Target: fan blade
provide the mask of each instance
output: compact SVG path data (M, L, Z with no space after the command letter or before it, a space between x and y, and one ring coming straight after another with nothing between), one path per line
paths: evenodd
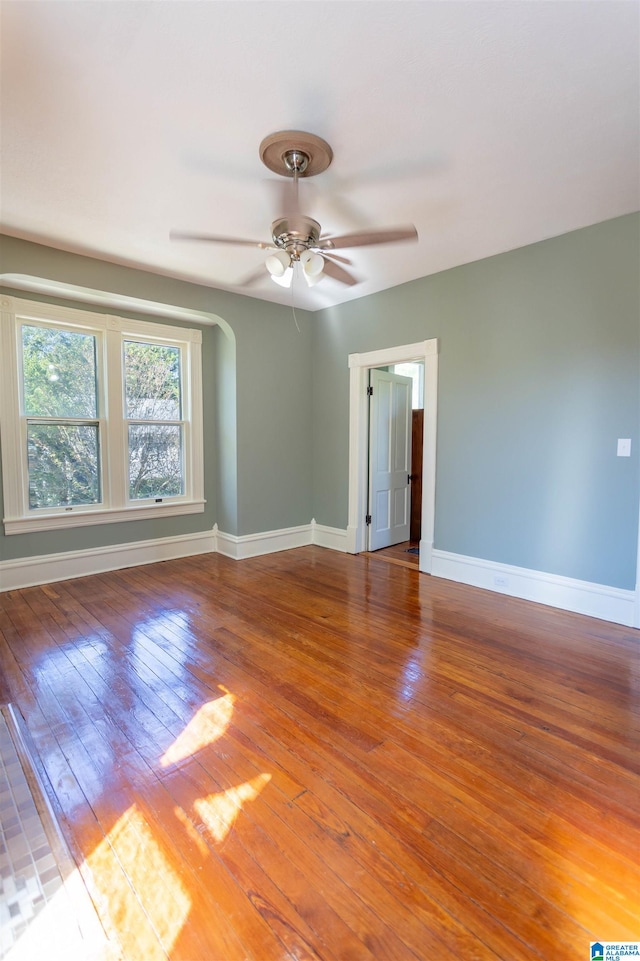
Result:
M320 252L324 258L330 257L332 261L341 263L348 266L352 266L352 261L346 257L340 256L336 254L329 250L324 249L320 251L320 248L310 248L311 250Z
M327 276L332 278L348 286L353 286L359 282L356 278L337 264L327 258L322 272Z
M362 246L399 242L400 241L417 240L418 236L416 228L412 225L406 227L376 230L362 231L344 235L334 238L321 238L317 246L320 251Z
M262 264L248 275L235 286L239 287L246 287L251 286L268 277L268 273L264 264Z
M230 237L188 232L175 231L171 231L170 236L171 240L183 240L198 241L256 247L260 249L275 249L272 244L251 240Z

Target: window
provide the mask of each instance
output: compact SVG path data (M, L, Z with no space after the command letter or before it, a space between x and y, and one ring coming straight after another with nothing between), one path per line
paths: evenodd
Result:
M200 331L9 299L11 309L2 314L2 460L5 506L4 526L7 534L196 512L204 510L203 485L201 366L201 335Z
M182 453L183 445L182 406L180 348L140 341L124 341L125 403L128 428L128 444L129 496L131 500L181 495L184 491L184 475Z
M424 395L424 362L405 362L393 365L392 371L399 375L411 377L413 381L412 396L412 409L422 409L424 406L423 394Z

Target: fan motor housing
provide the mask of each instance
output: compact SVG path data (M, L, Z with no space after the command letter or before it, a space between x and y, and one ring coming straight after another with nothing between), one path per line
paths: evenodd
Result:
M319 241L321 228L319 223L311 218L300 216L294 219L284 218L274 221L271 228L273 241L276 247L284 250L296 259L304 251L317 246Z

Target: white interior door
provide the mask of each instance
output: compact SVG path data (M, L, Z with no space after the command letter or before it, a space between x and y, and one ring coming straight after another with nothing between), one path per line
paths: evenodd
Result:
M411 430L412 394L412 378L374 369L370 373L370 385L372 392L370 399L369 511L371 519L369 526L368 550L375 550L409 540L410 518Z

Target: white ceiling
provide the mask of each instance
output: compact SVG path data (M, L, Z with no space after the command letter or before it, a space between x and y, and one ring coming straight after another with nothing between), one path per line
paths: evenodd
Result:
M437 2L401 0L221 0L157 2L19 2L2 4L2 222L5 233L233 291L265 256L255 249L170 241L171 228L268 240L270 223L279 213L269 171L259 162L258 145L267 134L284 129L306 130L327 139L335 156L328 171L300 185L304 211L319 220L326 234L415 223L419 243L345 250L361 283L349 289L326 277L313 289L295 291L296 304L315 310L639 209L639 5L635 2L478 2ZM292 293L276 286L266 275L245 293L288 304Z

